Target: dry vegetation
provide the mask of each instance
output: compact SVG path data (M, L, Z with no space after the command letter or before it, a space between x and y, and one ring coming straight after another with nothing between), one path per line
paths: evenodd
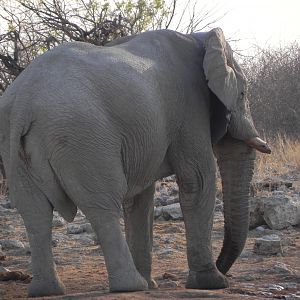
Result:
M283 175L295 171L300 171L300 140L295 140L282 135L278 135L275 139L271 140L270 143L272 150L272 155L264 155L259 153L257 154L255 176L254 178L257 180L261 180L273 177L279 175Z

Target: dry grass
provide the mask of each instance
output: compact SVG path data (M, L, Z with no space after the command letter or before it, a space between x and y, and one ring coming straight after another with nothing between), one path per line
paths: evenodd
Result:
M255 175L254 176L255 180L260 180L286 174L290 172L296 171L300 171L300 140L293 140L285 136L279 135L277 138L269 142L272 149L272 155L267 155L259 153L257 154Z

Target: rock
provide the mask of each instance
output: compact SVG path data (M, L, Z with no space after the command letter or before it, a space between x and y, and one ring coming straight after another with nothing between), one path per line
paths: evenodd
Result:
M255 231L260 232L265 232L267 228L265 227L267 226L262 225L264 226L259 226L255 228Z
M299 300L300 298L300 296L295 294L288 294L290 295L285 295L284 298L286 300Z
M91 236L87 234L82 234L84 235L75 235L71 238L74 239L79 243L82 245L88 246L95 245L95 241L93 237L94 236Z
M59 243L65 243L68 238L68 236L62 233L57 232L53 232L52 235L52 244L55 248Z
M177 281L179 280L177 276L173 274L166 272L165 272L162 277L164 279L168 279L173 281Z
M94 231L90 223L84 223L86 224L82 224L81 227L84 233L85 232L89 234L94 234Z
M4 261L6 258L5 254L1 249L0 251L0 261Z
M24 245L24 248L13 249L10 251L13 251L9 254L16 256L26 256L31 254L31 251L29 245Z
M268 290L273 291L280 291L284 289L284 287L280 285L276 284L268 284L267 286Z
M70 234L78 234L83 233L83 229L80 225L70 224L67 227L67 233Z
M5 202L1 203L1 206L7 209L12 209L14 208L10 201L8 197L6 197L5 196L4 201Z
M274 197L265 199L263 203L263 217L268 226L272 229L280 230L288 227L292 225L296 225L300 224L300 197L280 196L278 197Z
M169 197L168 199L167 197L166 204L167 205L174 204L175 203L179 203L179 198L177 197Z
M280 237L277 235L273 234L271 235L267 235L262 237L255 240L254 248L254 252L258 254L266 255L271 254L278 254L278 253L282 254L282 245Z
M165 280L157 285L159 286L157 287L162 288L173 288L171 289L179 287L180 283L176 281L169 280Z
M269 192L273 191L277 191L282 188L284 189L289 188L291 188L293 185L294 184L290 181L286 181L274 179L270 179L270 178L263 181L257 182L252 183L252 188L256 190L268 190Z
M23 281L24 283L28 283L32 280L31 279L30 275L24 273L20 271L8 271L6 272L1 272L0 275L0 281L11 281L9 280L18 281Z
M254 254L253 251L247 250L244 249L240 255L240 258L245 258L249 259L247 258L252 257L256 254Z
M78 220L85 219L85 215L83 214L81 210L78 209L75 217L75 220Z
M262 225L266 224L264 220L263 215L262 206L264 199L263 197L256 197L254 198L250 198L249 200L250 218L249 228L252 229L253 229L261 225Z
M173 203L175 204L168 205L163 207L162 209L162 213L163 217L167 220L171 219L174 220L183 220L183 217L181 209L179 203Z
M163 206L167 205L167 201L169 197L170 196L158 196L160 197L156 197L154 200L154 205L157 206Z
M7 250L16 249L25 248L24 244L21 241L17 240L13 240L3 239L5 240L0 240L0 245L2 246L3 250Z
M66 221L60 216L56 214L54 214L52 224L53 227L63 227L66 223Z
M297 289L298 285L296 282L283 282L285 283L280 283L278 284L282 286L286 289Z
M163 258L169 255L174 253L174 250L172 248L168 247L169 248L160 249L162 250L157 251L157 255L161 256L159 257L162 258Z
M267 270L267 273L270 274L284 274L293 275L295 273L288 265L278 262L280 263L276 263L271 269Z
M214 211L223 212L223 201L218 198L216 198L215 209L216 210Z
M159 218L162 214L162 207L160 206L156 207L154 209L154 219L155 219Z
M10 270L2 266L0 266L0 273L6 272L10 272Z

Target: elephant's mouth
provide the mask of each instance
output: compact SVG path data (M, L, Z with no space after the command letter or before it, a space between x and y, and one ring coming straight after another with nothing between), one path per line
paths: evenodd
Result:
M258 137L256 137L246 140L245 141L246 144L251 147L263 153L270 154L271 154L271 150L267 143L263 140Z

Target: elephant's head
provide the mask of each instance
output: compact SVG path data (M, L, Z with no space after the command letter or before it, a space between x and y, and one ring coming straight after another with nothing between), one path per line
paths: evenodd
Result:
M249 192L254 166L255 153L254 148L264 153L270 153L271 151L267 144L259 138L251 117L247 95L247 86L245 77L240 67L233 57L232 51L225 39L221 29L217 28L205 34L193 35L197 38L204 44L205 52L203 63L203 68L211 94L212 102L217 100L219 108L218 112L214 118L213 114L211 127L213 142L216 142L214 149L218 162L222 179L224 207L225 229L225 234L223 246L221 253L217 261L217 266L221 272L225 274L230 268L243 249L247 236L249 221Z

